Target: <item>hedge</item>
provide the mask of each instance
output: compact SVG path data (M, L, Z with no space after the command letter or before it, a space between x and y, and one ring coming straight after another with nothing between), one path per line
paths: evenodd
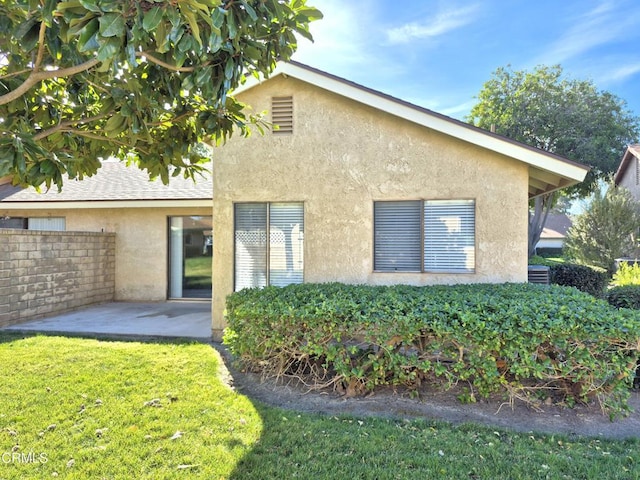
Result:
M607 273L604 269L576 264L566 263L564 264L558 264L550 266L551 283L563 286L574 287L579 290L599 298L603 297L609 278Z
M611 305L617 308L626 308L640 310L640 285L627 285L623 286L612 287L607 293L606 298Z
M466 386L467 390L461 399L469 401L501 391L512 400L518 398L534 404L546 398L570 404L598 399L605 410L616 413L624 412L639 352L640 313L630 310L616 310L603 301L570 288L522 284L439 286L428 287L347 285L332 283L292 285L282 288L247 289L230 295L227 300L227 328L224 341L245 366L268 375L292 375L315 387L333 387L350 395L362 394L382 385L401 385L414 389L427 384L439 388L449 388L455 385Z

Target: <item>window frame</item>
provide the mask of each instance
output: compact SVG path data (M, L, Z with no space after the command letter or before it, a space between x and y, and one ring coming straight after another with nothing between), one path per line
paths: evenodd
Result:
M425 274L466 275L472 275L477 273L477 200L474 198L423 199L401 200L374 200L373 205L373 273ZM453 268L447 268L431 269L426 268L425 253L429 240L428 235L425 230L426 214L426 210L428 203L447 202L452 204L459 203L467 203L473 206L473 265L470 269L463 271ZM376 204L408 203L414 202L419 205L420 241L420 267L418 270L414 269L400 270L380 269L376 263L377 249L378 243L376 239L378 232L376 218Z
M272 234L271 223L271 211L272 205L300 205L302 216L302 234L303 232L301 251L302 256L301 277L301 283L304 283L305 272L304 249L305 205L303 201L272 201L266 202L253 201L249 202L233 202L233 290L234 292L247 288L263 288L267 286L272 286L271 279L271 251L272 245L271 238ZM239 289L237 284L238 280L237 253L238 243L236 239L237 225L237 207L240 205L266 205L265 240L265 286L243 287Z

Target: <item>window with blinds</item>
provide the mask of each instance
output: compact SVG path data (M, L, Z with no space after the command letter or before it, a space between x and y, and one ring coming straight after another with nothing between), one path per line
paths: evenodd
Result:
M428 272L461 273L473 273L475 269L475 202L471 200L436 200L438 201L424 201L424 270Z
M375 270L386 271L414 271L419 272L421 268L421 201L395 201L393 202L375 202L374 207L374 229L375 233L374 264Z
M304 216L302 203L241 203L235 205L235 291L252 287L263 287L267 285L284 286L290 284L303 282L303 266Z
M433 200L431 201L394 201L374 203L374 267L375 271L390 272L471 273L475 272L475 200Z
M280 135L293 134L293 96L287 96L285 97L272 97L271 108L272 122L274 126L273 130L273 134Z
M66 222L65 217L29 217L28 220L28 230L51 231L66 231Z

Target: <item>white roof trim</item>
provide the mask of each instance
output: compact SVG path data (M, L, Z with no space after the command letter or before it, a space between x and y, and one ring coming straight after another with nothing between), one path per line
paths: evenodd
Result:
M387 95L299 64L287 62L279 62L269 78L280 75L289 76L324 89L385 112L442 133L521 161L534 167L563 177L562 187L583 181L590 167L588 167L508 139L411 104ZM261 84L269 79L257 79L251 75L244 84L233 92L239 94Z
M213 204L211 199L199 200L124 200L112 201L108 200L100 201L30 201L9 202L11 201L0 202L0 212L6 211L23 210L55 210L78 209L107 209L130 208L198 208L202 207L209 208L213 208Z

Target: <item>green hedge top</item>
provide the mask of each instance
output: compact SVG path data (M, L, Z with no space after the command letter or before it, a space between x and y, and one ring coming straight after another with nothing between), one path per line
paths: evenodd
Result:
M507 334L510 329L517 328L547 336L554 332L565 334L579 330L587 334L638 334L638 317L630 312L616 312L605 302L573 289L554 285L510 284L502 285L486 284L420 287L403 285L387 286L349 285L337 283L291 285L285 288L271 287L260 289L247 289L233 294L227 298L228 319L232 328L237 321L250 320L256 327L267 322L272 327L294 320L310 327L317 325L349 325L351 331L363 330L376 325L392 326L396 332L410 324L419 328L429 327L456 328L460 326L477 327Z

